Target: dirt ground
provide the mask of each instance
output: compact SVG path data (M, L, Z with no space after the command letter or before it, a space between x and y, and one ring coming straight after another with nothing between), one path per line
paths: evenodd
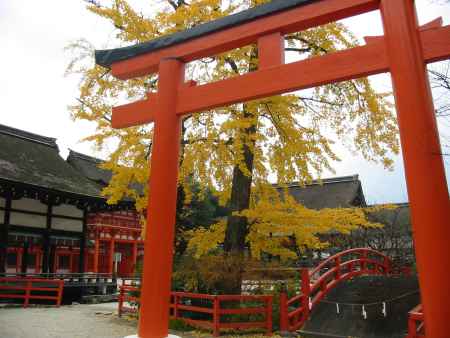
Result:
M0 338L122 338L129 335L136 334L137 330L137 321L117 317L117 303L106 303L108 304L78 305L63 306L59 308L49 307L32 308L24 309L20 307L9 308L0 308ZM195 332L187 333L171 332L183 338L210 338L212 334ZM253 335L245 338L260 338L264 336L260 335L257 336ZM223 336L223 338L232 338L232 336Z
M59 308L47 307L49 308L0 308L0 338L92 338L119 338L136 333L136 322L132 322L128 320L119 318L115 314L117 310L117 303L106 303L108 304L79 305L63 306Z

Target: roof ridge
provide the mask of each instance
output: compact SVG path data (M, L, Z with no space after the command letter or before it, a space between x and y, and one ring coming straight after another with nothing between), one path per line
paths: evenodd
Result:
M24 140L33 142L45 145L54 148L58 150L58 146L56 142L57 139L33 133L20 129L0 124L0 134L16 137Z
M312 180L311 182L306 182L304 185L307 186L317 185L324 184L332 184L337 183L354 182L359 181L359 176L360 175L356 174L354 175L342 176L319 179ZM298 182L292 182L287 184L288 187L303 186ZM275 186L279 186L281 184L274 184Z
M71 149L69 149L69 152L68 161L70 157L75 157L84 160L97 163L102 163L106 162L105 160L101 159L91 156L81 153L75 151Z

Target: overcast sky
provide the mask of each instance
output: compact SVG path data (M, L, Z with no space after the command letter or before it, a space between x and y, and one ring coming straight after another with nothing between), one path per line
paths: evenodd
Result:
M70 58L63 48L71 41L81 38L87 39L99 49L111 47L114 43L114 31L110 24L86 11L84 3L80 0L0 0L0 67L1 71L0 92L0 123L57 139L63 157L67 156L68 148L94 156L103 156L94 152L91 144L78 142L93 132L94 126L87 122L73 122L70 118L67 106L74 102L77 92L78 78L64 76L65 67ZM385 171L382 166L368 163L363 159L342 149L339 154L343 161L336 164L337 175L348 175L359 174L367 200L371 203L398 202L407 202L407 195L401 156L396 158L394 171ZM425 23L439 16L443 16L445 25L450 23L450 5L444 5L438 0L416 0L420 23ZM350 19L348 23L358 37L382 34L381 22L377 12ZM383 75L375 79L376 86L383 90L390 89L389 76ZM143 9L156 0L133 0L132 2ZM447 175L450 173L450 162L447 158L446 163ZM442 122L440 127L443 131L446 127Z

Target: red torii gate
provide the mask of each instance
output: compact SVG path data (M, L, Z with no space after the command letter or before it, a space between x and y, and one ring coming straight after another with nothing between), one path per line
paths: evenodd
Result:
M168 312L172 263L180 133L180 119L184 115L226 105L283 93L390 71L393 81L412 218L420 282L426 321L427 338L445 338L450 336L450 253L448 247L450 240L450 205L430 87L426 73L426 63L450 58L450 26L443 27L439 19L419 29L413 0L275 0L268 4L180 33L143 44L120 49L96 52L96 63L111 68L114 76L123 80L159 72L158 94L148 94L148 99L113 109L113 127L121 128L155 121L150 184L151 197L149 203L148 235L145 242L144 279L139 327L139 337L144 338L162 338L168 335ZM283 35L371 11L381 9L385 36L366 39L367 45L284 65ZM258 71L232 78L199 86L184 81L184 63L254 43L258 43L260 63Z

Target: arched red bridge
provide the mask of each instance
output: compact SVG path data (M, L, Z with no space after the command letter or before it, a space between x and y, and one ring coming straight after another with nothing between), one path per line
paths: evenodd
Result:
M302 327L308 318L311 311L327 294L341 282L362 275L386 275L390 273L391 269L391 261L389 257L375 250L364 248L357 248L344 251L328 258L311 271L306 268L301 270L301 293L288 300L287 293L281 293L280 304L280 327L281 331L295 331Z

